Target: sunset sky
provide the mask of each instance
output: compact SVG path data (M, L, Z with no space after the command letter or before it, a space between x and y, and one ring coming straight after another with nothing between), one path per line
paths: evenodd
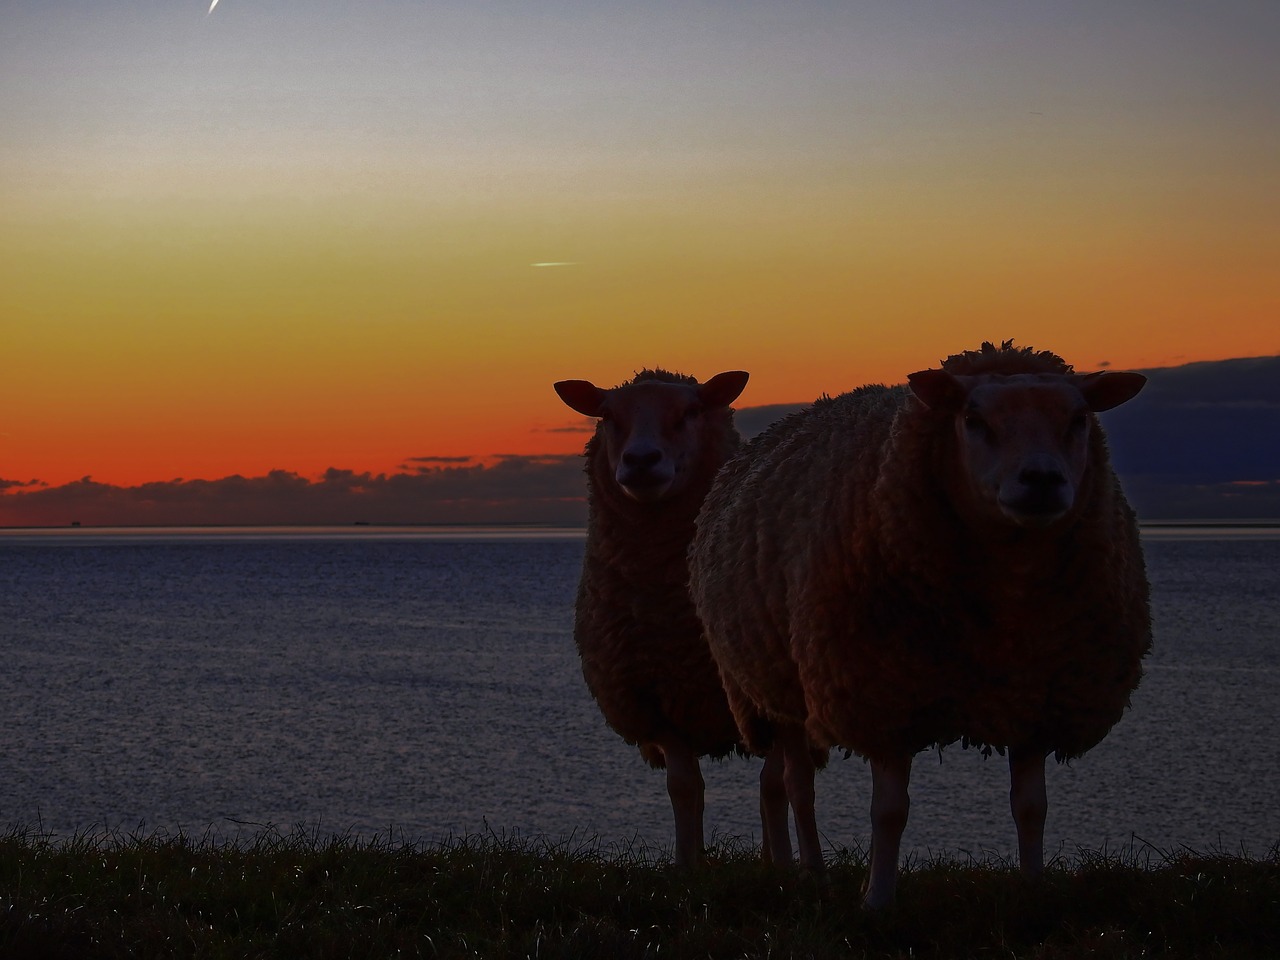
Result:
M1081 370L1280 354L1280 4L1273 2L730 2L266 0L208 0L8 0L0 19L0 479L57 486L88 476L110 485L343 469L393 473L441 458L570 453L584 441L550 383L571 376L610 385L651 364L706 377L728 368L752 372L741 406L803 401L872 381L892 381L989 338L1056 350Z

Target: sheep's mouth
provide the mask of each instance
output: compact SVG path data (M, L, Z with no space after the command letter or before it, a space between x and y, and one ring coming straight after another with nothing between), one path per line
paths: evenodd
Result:
M1065 515L1069 511L1071 504L1062 497L1037 493L1009 499L1001 498L999 504L1001 511L1011 520L1021 526L1031 528L1038 528L1048 526Z
M636 483L622 484L623 491L633 499L642 502L652 502L661 499L666 493L670 486L669 482L662 481L647 483Z
M643 502L649 502L660 499L666 494L672 483L674 477L645 471L633 471L618 475L618 483L625 493L633 499Z

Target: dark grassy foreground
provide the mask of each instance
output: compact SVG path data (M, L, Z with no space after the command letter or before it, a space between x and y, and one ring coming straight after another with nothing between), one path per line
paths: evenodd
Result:
M765 867L742 843L718 843L706 868L677 872L642 850L604 849L594 842L557 844L492 836L428 845L336 839L268 831L246 841L164 836L85 836L59 841L21 830L0 837L0 957L618 957L1194 957L1280 957L1280 844L1259 860L1220 854L1161 854L1144 847L1117 854L1085 854L1050 868L1043 883L1027 883L1007 864L943 860L907 865L895 909L870 916L856 906L866 863L854 853L834 856L828 883Z

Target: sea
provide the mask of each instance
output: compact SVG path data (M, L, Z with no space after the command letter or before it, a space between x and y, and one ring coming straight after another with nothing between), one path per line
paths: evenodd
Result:
M424 845L490 835L665 856L673 833L663 777L607 728L583 682L572 637L573 606L584 546L582 530L534 527L350 528L45 529L0 530L0 829L55 837L180 835L237 841L269 831ZM1155 645L1130 710L1101 744L1071 764L1048 763L1047 855L1067 860L1102 851L1160 857L1186 851L1264 856L1280 842L1280 526L1145 526L1143 539L1152 590ZM1015 848L1004 759L954 747L915 758L907 856L1013 860ZM819 825L829 849L867 849L871 774L863 760L836 753L816 784ZM758 843L758 759L705 760L707 834L720 842Z

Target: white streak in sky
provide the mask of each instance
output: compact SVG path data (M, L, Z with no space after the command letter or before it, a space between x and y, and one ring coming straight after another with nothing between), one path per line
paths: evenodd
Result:
M212 0L208 11L207 16L212 13L214 9L218 4L219 0Z
M575 265L578 262L568 261L563 262L535 262L530 264L531 267L559 267Z

